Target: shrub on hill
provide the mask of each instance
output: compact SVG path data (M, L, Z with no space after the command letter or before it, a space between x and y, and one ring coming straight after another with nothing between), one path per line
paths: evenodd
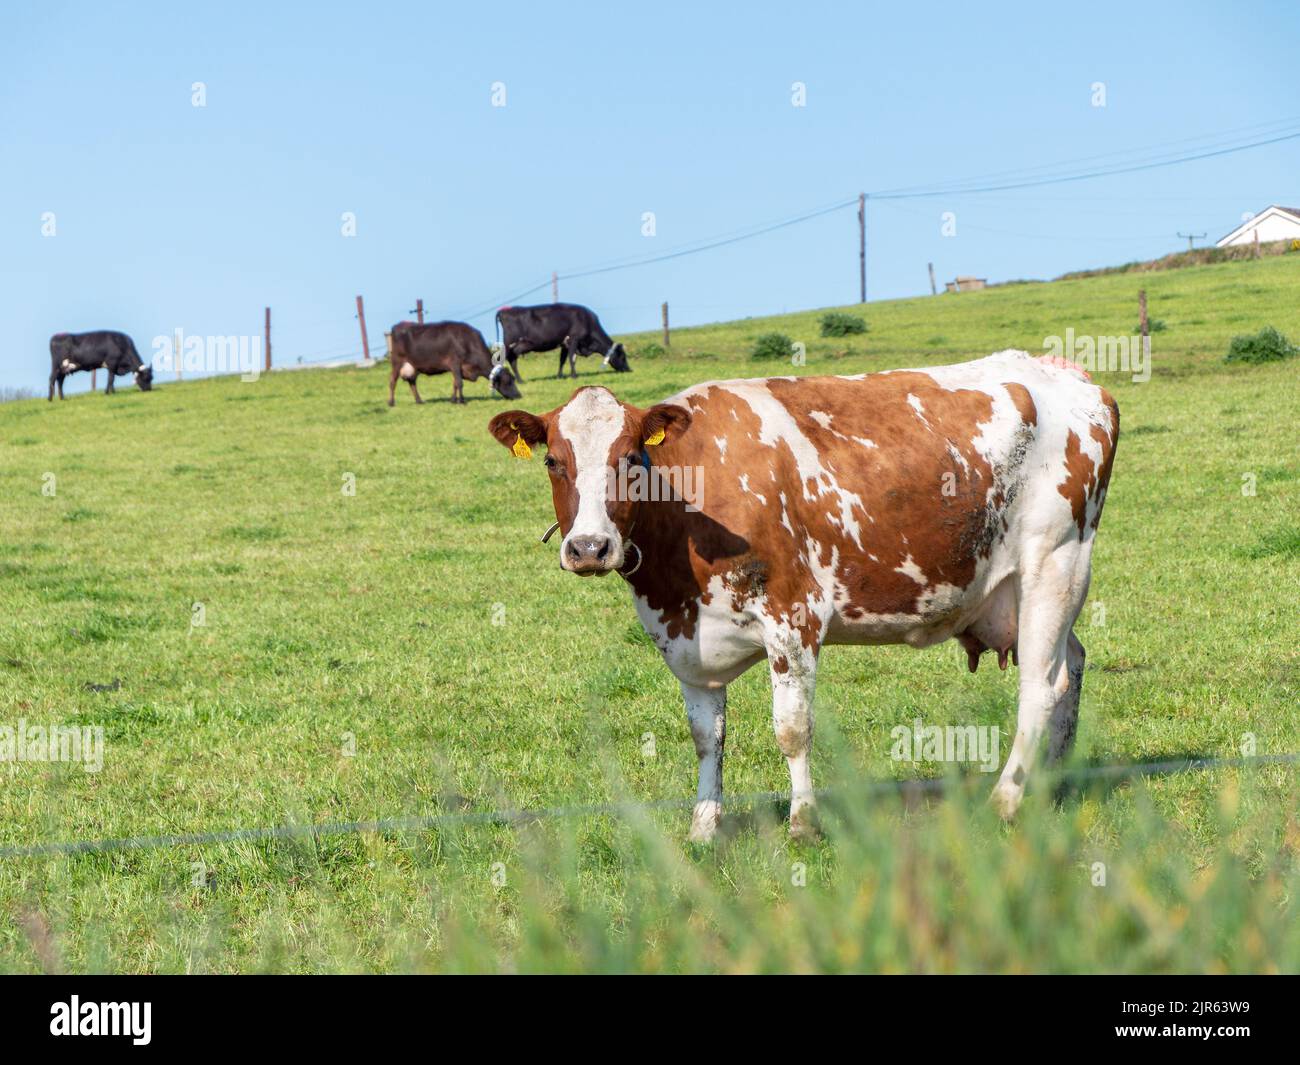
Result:
M1254 334L1234 336L1224 361L1228 363L1239 362L1250 364L1257 364L1286 359L1300 354L1300 349L1293 345L1275 327L1266 326Z
M773 332L760 335L756 340L750 355L751 359L763 360L789 359L793 351L793 344L790 338L782 334Z
M826 337L840 337L867 333L868 327L866 321L857 316L841 312L829 312L823 315L820 328L821 336Z

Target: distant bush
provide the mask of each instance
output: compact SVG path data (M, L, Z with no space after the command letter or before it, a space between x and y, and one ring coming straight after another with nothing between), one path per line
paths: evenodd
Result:
M866 321L857 316L841 312L829 312L822 316L820 331L822 337L840 337L867 333L868 327Z
M793 341L782 333L767 333L758 337L752 350L750 357L755 360L766 360L789 359L793 352Z
M10 402L36 398L36 393L29 389L25 388L20 388L2 387L0 390L0 403Z
M645 346L637 348L633 354L635 358L640 359L652 360L664 357L666 353L666 349L660 344L656 342L649 342Z
M1155 333L1164 331L1168 328L1165 321L1160 319L1148 318L1148 329L1150 333ZM1141 324L1140 322L1135 326L1133 331L1135 335L1140 335L1141 331Z
M1272 326L1266 326L1253 335L1238 335L1233 338L1224 361L1228 363L1239 362L1250 364L1257 364L1286 359L1300 354L1300 349L1290 343L1285 336Z

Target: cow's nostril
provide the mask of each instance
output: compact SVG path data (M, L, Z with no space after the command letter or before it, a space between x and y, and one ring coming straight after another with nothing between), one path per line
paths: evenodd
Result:
M610 540L606 537L601 544L600 548L596 556L598 560L604 560L608 554L610 549Z

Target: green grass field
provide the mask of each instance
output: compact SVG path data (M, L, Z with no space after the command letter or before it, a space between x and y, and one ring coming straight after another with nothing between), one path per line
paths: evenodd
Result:
M486 810L691 799L696 763L676 683L640 630L623 581L573 579L537 539L553 519L541 462L515 462L484 430L504 404L473 383L467 407L450 406L448 378L421 379L427 405L385 408L387 366L197 382L0 406L0 722L103 726L103 771L62 763L0 762L0 846ZM1183 775L1067 796L1058 806L1040 786L1016 826L1002 826L983 805L991 775L927 803L863 794L863 781L933 774L933 767L890 760L890 728L913 722L1013 726L1015 677L989 662L972 677L955 642L930 650L829 648L820 671L814 780L837 791L821 843L792 844L769 805L738 812L724 843L701 849L684 844L689 807L535 822L182 846L106 854L0 859L0 969L18 971L786 971L1295 971L1300 968L1300 793L1295 766ZM1153 379L1098 374L1122 406L1122 435L1079 634L1088 651L1078 757L1106 762L1239 753L1248 735L1260 755L1300 751L1300 360L1246 368L1221 363L1232 335L1272 325L1300 341L1300 254L1133 277L1118 275L868 305L866 336L821 339L815 312L675 331L671 357L638 358L655 336L628 337L636 373L618 378L581 359L582 378L643 406L699 380L791 371L747 356L756 336L776 329L807 345L806 373L843 373L960 361L1012 346L1041 352L1045 335L1134 333L1140 284L1166 328L1153 336ZM731 686L726 787L731 795L786 789L787 769L772 737L766 672L757 668ZM524 358L523 408L546 411L569 396L550 355Z

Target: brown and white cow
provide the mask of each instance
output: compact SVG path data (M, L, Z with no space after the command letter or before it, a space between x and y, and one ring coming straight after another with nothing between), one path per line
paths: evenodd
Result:
M1015 814L1045 732L1050 761L1062 758L1074 742L1085 652L1071 629L1087 595L1092 547L1108 484L1118 433L1118 407L1081 373L1014 350L959 365L841 377L788 377L703 383L644 410L620 402L605 387L582 387L565 405L542 415L513 410L491 419L490 432L519 456L544 443L565 570L579 574L621 572L631 587L638 615L680 684L699 760L699 785L690 838L712 838L721 815L726 686L764 657L770 669L776 739L788 762L792 785L791 834L815 833L814 796L808 761L813 731L813 697L819 650L826 644L906 644L919 648L957 637L976 666L982 651L1012 652L1019 666L1019 707L1014 743L992 798L1005 817ZM700 492L652 501L616 490L651 453L656 473L696 469Z

